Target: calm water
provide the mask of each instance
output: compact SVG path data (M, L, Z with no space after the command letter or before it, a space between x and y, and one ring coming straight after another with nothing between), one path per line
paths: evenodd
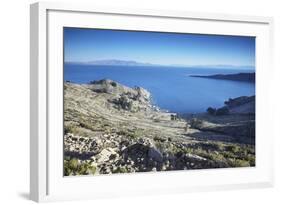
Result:
M152 93L154 103L162 109L168 110L173 112L182 113L191 113L204 112L209 107L218 107L223 106L225 99L243 96L255 95L255 84L251 83L231 81L200 78L189 77L189 75L195 75L226 74L244 72L248 72L244 70L219 69L197 68L165 67L144 67L138 66L134 67L124 66L99 66L87 65L65 64L64 73L64 80L68 80L77 83L87 83L93 80L98 80L108 78L130 87L137 86L143 87Z

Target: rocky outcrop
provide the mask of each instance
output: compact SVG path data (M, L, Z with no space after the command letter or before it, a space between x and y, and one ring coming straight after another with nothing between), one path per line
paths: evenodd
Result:
M95 92L102 93L107 93L115 95L122 95L126 94L129 98L140 101L141 102L146 102L150 101L151 94L146 90L144 88L138 87L131 88L127 87L109 79L101 79L103 80L89 82L91 83L86 86L90 89Z
M132 90L131 88L124 86L122 86L118 83L109 79L103 79L101 80L95 81L91 81L90 84L87 85L88 88L95 92L100 93L106 93L115 95L119 95L122 93L131 92Z
M145 110L152 107L151 102L151 95L148 91L143 88L139 87L130 88L122 85L114 81L108 79L104 79L102 80L97 81L93 81L89 84L91 85L86 85L93 91L99 93L105 93L110 94L114 97L108 99L110 103L111 103L115 104L115 108L120 109L121 109L133 112L137 112L141 110Z
M255 96L240 96L242 97L234 98L235 99L230 98L229 100L225 102L225 104L228 108L230 112L231 113L236 114L234 113L247 114L255 114Z

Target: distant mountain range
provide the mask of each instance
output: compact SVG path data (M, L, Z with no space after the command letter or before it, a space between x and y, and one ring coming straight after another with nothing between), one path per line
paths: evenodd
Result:
M106 59L104 60L98 60L83 62L66 62L69 63L74 64L93 65L101 65L120 66L160 66L177 67L196 68L206 68L225 69L243 69L254 70L254 66L244 66L224 65L194 65L174 64L166 65L147 63L130 60L124 60L110 59Z
M106 60L99 60L84 62L68 62L71 63L81 64L90 65L102 65L119 66L157 66L157 65L149 63L145 63L134 61L119 60L113 59L110 59Z

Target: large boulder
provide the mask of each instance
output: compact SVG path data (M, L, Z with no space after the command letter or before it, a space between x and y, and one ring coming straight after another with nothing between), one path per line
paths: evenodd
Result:
M124 149L122 153L124 161L130 160L134 162L134 166L136 166L139 170L146 171L150 171L155 167L159 170L161 169L163 161L163 157L162 153L158 150L150 140L143 140L143 142L140 141L136 143L129 146L125 149Z
M152 159L153 160L158 162L162 162L163 160L163 156L161 152L157 149L152 147L150 147L148 151L148 158Z

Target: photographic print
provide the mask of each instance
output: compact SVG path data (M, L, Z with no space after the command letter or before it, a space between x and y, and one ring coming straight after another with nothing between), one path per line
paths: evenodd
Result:
M63 35L64 43L64 132L63 136L64 146L64 176L99 175L121 173L152 172L220 168L255 167L255 37L161 32L79 28L64 27Z

